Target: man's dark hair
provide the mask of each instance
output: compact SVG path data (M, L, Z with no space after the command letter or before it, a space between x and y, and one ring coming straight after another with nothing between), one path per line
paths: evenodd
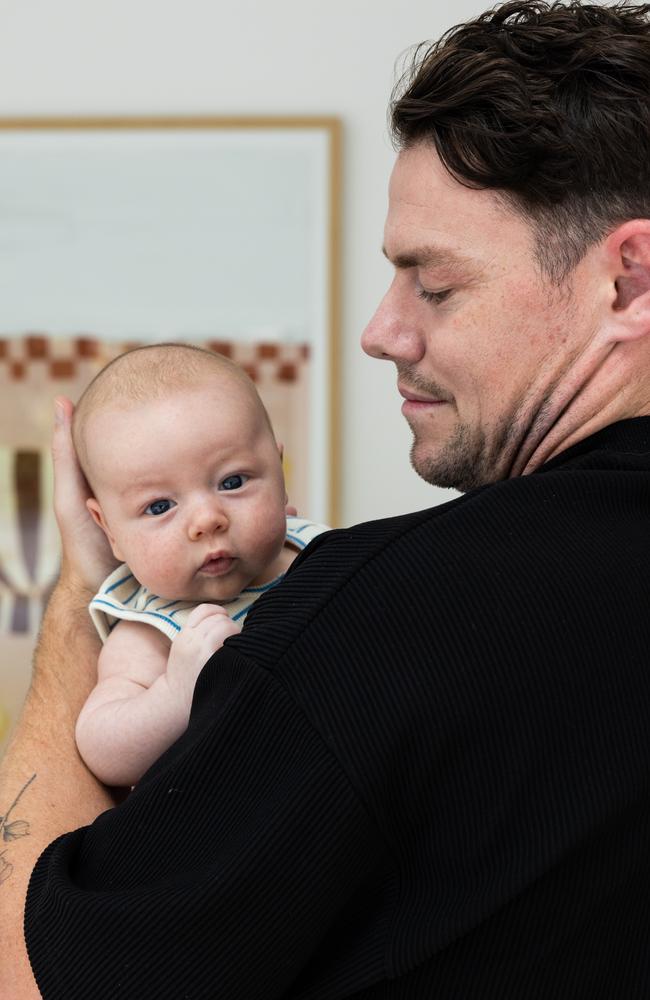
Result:
M423 142L432 144L451 175L468 187L497 190L508 205L532 223L539 265L551 278L561 284L582 258L588 248L625 220L650 216L650 4L599 6L589 4L512 0L446 32L439 41L416 47L410 67L395 89L390 110L391 133L398 150Z

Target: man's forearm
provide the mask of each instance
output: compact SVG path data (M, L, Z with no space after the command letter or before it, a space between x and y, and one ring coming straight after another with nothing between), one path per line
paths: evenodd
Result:
M85 609L87 594L71 585L59 583L49 603L36 653L33 680L22 715L0 767L0 826L2 833L0 848L0 939L3 943L0 959L0 996L28 1000L39 996L26 955L23 933L23 913L26 890L33 865L44 848L59 834L86 824L114 803L111 795L90 773L79 758L74 741L74 728L77 715L94 682L99 644Z

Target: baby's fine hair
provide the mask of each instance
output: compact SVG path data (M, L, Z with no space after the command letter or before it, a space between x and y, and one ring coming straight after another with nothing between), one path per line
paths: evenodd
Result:
M205 381L211 370L216 374L235 380L249 397L251 405L256 408L272 433L271 421L253 382L242 368L224 355L189 344L169 342L141 346L125 352L111 361L96 375L83 392L75 408L72 427L74 445L84 473L88 476L89 450L85 435L85 426L90 415L100 409L119 403L128 407L129 403L140 403L159 399L173 391L192 388Z

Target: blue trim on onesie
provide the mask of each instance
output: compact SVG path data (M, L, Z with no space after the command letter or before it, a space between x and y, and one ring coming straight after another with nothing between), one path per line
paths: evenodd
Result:
M231 616L231 620L235 622L247 614L250 609L255 602L250 602L252 603L248 605L235 614Z
M139 586L129 595L129 597L122 602L124 606L127 606L131 601L135 597L140 593L141 589L141 585L137 585Z
M304 539L299 538L294 535L287 533L286 538L295 544L302 550L309 544L305 542Z
M129 574L113 584L104 592L109 593L111 592L133 577L133 573L129 573Z
M162 611L179 603L179 599L177 599L169 602L165 605L157 609L160 611Z
M281 574L268 583L258 587L247 587L240 593L262 593L270 589L280 583L284 577L285 574Z
M162 615L157 612L147 611L142 610L136 613L141 614L146 614L160 619L171 625L175 630L180 632L181 628L177 623L171 620L168 616ZM99 598L95 598L92 604L103 604L115 611L120 609L109 602Z

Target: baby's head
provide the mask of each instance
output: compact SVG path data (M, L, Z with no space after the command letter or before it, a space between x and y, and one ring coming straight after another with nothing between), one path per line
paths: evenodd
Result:
M270 421L253 383L244 372L227 358L189 345L161 344L136 349L118 357L99 373L80 398L72 421L76 451L93 496L86 503L94 519L106 533L116 558L127 563L139 582L161 597L202 602L229 601L248 585L260 585L280 574L286 527L285 508L286 498L280 452L273 435Z

